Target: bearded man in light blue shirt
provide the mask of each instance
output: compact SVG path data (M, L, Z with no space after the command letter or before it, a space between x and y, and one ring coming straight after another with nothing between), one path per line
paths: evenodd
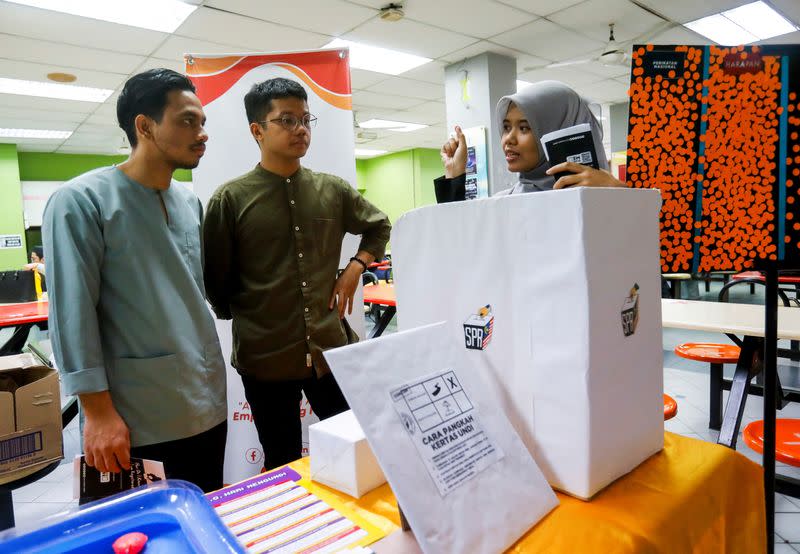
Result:
M168 69L155 69L136 75L127 81L117 103L117 117L132 146L131 157L120 165L93 170L68 182L51 197L44 213L43 236L48 265L49 321L53 349L65 393L79 397L82 418L83 448L88 464L108 473L130 468L130 456L163 461L167 477L189 480L207 491L221 487L227 424L225 367L214 323L206 304L201 263L202 204L188 188L172 180L174 170L196 168L206 148L205 115L190 79Z

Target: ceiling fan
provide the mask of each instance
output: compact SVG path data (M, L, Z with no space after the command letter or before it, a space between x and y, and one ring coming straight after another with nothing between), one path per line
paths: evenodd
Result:
M354 134L355 138L355 142L358 144L364 144L372 141L378 138L378 133L374 131L362 128L358 120L357 112L353 111Z
M603 52L598 56L593 58L568 61L555 63L547 65L546 68L551 68L564 67L589 63L598 63L605 66L620 66L627 67L630 61L630 57L625 47L616 41L614 33L615 23L609 23L609 39Z

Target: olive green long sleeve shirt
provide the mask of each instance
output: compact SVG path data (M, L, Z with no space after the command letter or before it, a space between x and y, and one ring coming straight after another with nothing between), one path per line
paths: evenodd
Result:
M361 235L359 250L367 251L378 259L382 257L392 229L387 216L367 201L343 179L302 168L287 179L267 171L258 165L251 171L221 186L210 199L203 225L204 255L204 278L208 299L220 319L232 319L233 337L232 365L242 374L265 380L290 380L310 377L315 369L318 377L330 371L321 353L325 350L347 344L347 338L336 309L329 310L328 305L337 276L343 239L346 233Z

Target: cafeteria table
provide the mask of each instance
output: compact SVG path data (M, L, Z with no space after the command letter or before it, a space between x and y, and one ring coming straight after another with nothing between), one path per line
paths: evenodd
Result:
M758 354L763 353L764 321L764 307L758 305L662 299L662 322L664 327L720 333L742 337L740 357L732 381L725 380L723 385L730 393L723 417L718 443L735 449L748 394L763 396L763 387L750 381L762 371L763 365ZM778 326L777 335L779 339L800 340L800 309L780 306L778 310ZM776 475L776 491L800 498L800 480ZM784 392L779 383L777 405L781 409L787 401L800 401L800 393L793 391Z
M47 329L48 311L48 301L36 301L23 303L5 304L0 304L0 328L14 327L15 329L10 339L4 344L0 346L0 356L10 355L20 353L26 342L32 328L36 326L43 330Z
M396 299L394 289L394 285L390 283L377 283L363 286L363 299L365 303L376 304L385 307L375 326L369 334L367 338L373 338L381 336L396 313Z

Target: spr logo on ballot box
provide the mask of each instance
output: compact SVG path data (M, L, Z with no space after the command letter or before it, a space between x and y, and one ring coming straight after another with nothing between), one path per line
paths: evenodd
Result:
M463 324L465 339L465 345L467 349L485 350L491 339L493 331L494 317L492 313L491 306L488 304L469 317Z

